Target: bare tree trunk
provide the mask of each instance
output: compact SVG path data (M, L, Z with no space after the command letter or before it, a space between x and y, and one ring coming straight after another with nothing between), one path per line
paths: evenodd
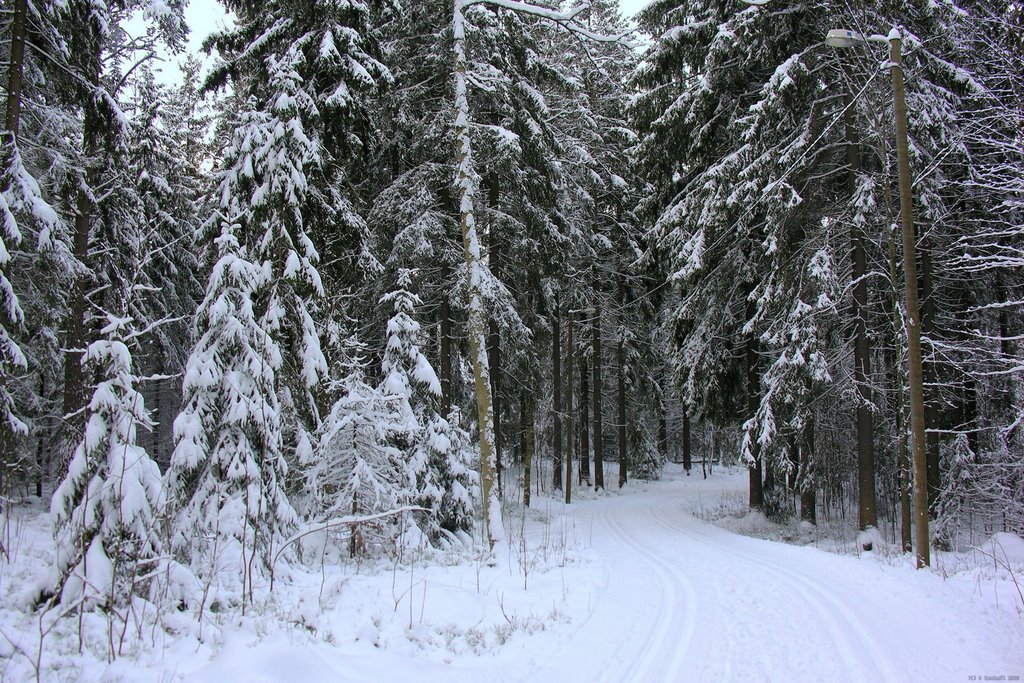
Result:
M493 411L494 437L494 449L499 497L504 495L503 473L504 469L503 457L504 437L502 425L502 414L503 404L501 394L501 345L500 332L496 319L491 317L489 321L488 349ZM488 202L493 212L500 207L500 185L496 174L492 172L488 176ZM490 266L495 279L499 277L500 263L499 259L500 251L497 245L497 235L493 230L490 234L489 254Z
M529 507L531 499L531 485L534 445L534 415L532 394L529 390L522 392L520 410L523 429L523 466L523 503L525 507Z
M593 440L594 462L594 485L596 490L604 489L603 453L602 412L602 375L601 318L600 305L597 299L597 292L595 287L594 310L592 324L592 334L593 356L592 360L593 374Z
M86 344L85 320L87 275L77 275L70 294L68 315L65 324L64 387L63 412L65 417L61 447L62 469L66 466L76 443L80 440L85 418L80 412L85 404L85 394L84 377L81 363ZM73 254L77 262L84 263L89 259L89 243L94 205L88 192L80 189L76 203L76 214L74 223ZM92 185L96 174L90 170L86 174L88 183ZM87 112L86 121L87 129L91 118Z
M814 420L810 419L805 426L800 446L799 463L799 471L797 481L800 493L800 509L801 519L815 525L817 521L816 512L816 496L814 484L810 470L810 464L813 460L814 447L815 443Z
M587 360L583 356L580 363L580 394L580 450L580 462L579 485L585 484L590 485L590 455L589 432L589 381Z
M937 430L939 426L939 402L937 382L938 376L935 358L930 356L923 364L925 392L925 424L931 428L926 433L927 485L928 503L930 515L934 517L941 485L940 442ZM933 288L931 254L927 238L922 236L919 243L919 249L921 257L921 335L930 342L935 332L935 298Z
M747 407L750 417L755 416L759 406L760 382L760 377L756 336L752 333L749 337L746 344L747 384ZM762 466L760 454L760 446L756 439L751 439L751 452L753 460L749 465L749 493L748 504L751 509L762 509L764 505L764 491L762 485ZM752 319L754 314L753 302L747 302L747 320Z
M877 508L873 443L873 417L871 412L870 365L870 349L866 323L868 299L866 259L861 226L855 220L851 225L853 297L854 335L854 386L857 400L856 417L857 450L858 454L859 528L864 529L877 526ZM860 167L860 151L854 123L854 110L852 106L852 95L848 94L845 118L848 174L848 189L851 197L855 196L857 184L857 173Z
M465 30L462 0L453 2L453 40L455 108L456 112L455 131L457 159L456 184L459 196L460 218L468 280L467 326L474 374L479 432L483 527L490 549L504 537L499 498L494 484L496 466L494 448L494 432L488 360L486 352L486 314L483 308L482 289L485 267L481 260L481 254L474 213L475 171L473 164L466 77Z
M897 443L896 448L898 485L900 496L901 526L901 539L903 551L910 553L913 549L912 540L912 522L913 516L911 499L912 487L912 470L910 452L908 446L907 429L904 411L903 388L903 381L897 385L896 416Z
M574 320L571 308L567 314L566 385L567 389L566 404L566 438L565 475L564 479L565 491L565 500L567 504L571 503L571 493L573 481L572 468L575 455L574 392Z
M553 465L552 482L554 490L562 490L562 410L561 389L562 385L561 366L560 304L556 294L551 322L552 330L552 373L553 395Z
M683 467L688 477L692 468L691 439L691 426L688 411L684 405L683 410L682 436L683 456Z
M887 250L889 274L892 285L892 344L886 351L890 382L894 397L894 415L896 438L896 452L895 456L897 483L899 493L902 549L910 553L913 549L912 543L911 464L908 445L904 395L905 385L905 376L900 365L898 349L901 345L902 318L899 305L897 249L895 235L890 231L887 240Z
M452 336L449 287L450 269L447 265L443 265L441 271L442 293L439 314L439 356L441 393L440 408L442 416L446 418L450 417L452 401L452 349L451 340Z
M6 108L6 131L13 139L17 139L19 133L24 67L24 54L26 35L27 13L27 0L14 0L11 33L9 72Z
M624 341L620 338L617 350L618 374L618 418L617 431L619 470L619 488L623 487L627 481L627 440L626 417L626 391L624 353Z
M659 403L658 430L658 450L662 458L667 460L668 456L667 412L665 405L664 391L663 395Z
M36 472L35 493L37 497L42 497L43 485L44 480L47 474L47 467L44 459L46 452L45 443L48 432L48 418L37 428L36 461ZM46 392L46 375L42 370L39 374L39 396L41 401L45 402Z

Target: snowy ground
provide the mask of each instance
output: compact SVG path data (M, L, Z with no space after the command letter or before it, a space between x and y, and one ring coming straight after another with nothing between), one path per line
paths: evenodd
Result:
M568 507L544 498L520 521L509 520L512 542L492 565L469 554L360 567L335 561L293 574L256 613L207 615L200 634L196 620L175 613L160 615L165 628L140 627L121 657L109 664L106 622L99 617L85 620L85 654L78 654L77 620L65 618L45 634L40 666L41 680L164 681L539 681L938 681L1007 680L1024 675L1024 604L1013 579L1024 582L1024 556L1015 537L1000 537L1008 555L996 562L983 553L941 556L941 570L914 571L908 557L885 551L852 555L752 538L721 528L771 535L772 529L760 520L724 518L716 527L693 515L735 498L746 484L743 471L685 478L673 467L663 482L632 484L623 492L589 497ZM0 563L0 680L34 680L40 620L15 609L16 597L50 555L48 532L38 506L19 508L9 524L13 563Z

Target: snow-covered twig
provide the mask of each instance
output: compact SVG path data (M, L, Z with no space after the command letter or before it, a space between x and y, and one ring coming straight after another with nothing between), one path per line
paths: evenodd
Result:
M518 0L462 0L462 7L467 7L478 4L486 4L549 20L563 27L569 31L594 42L623 43L633 48L637 46L626 38L635 31L630 30L617 35L605 35L594 32L577 22L579 15L591 8L591 2L586 2L564 11L557 10L536 5Z
M990 553L980 548L975 548L975 550L986 556L991 558L996 565L1004 568L1009 575L1018 593L1022 606L1024 606L1024 591L1019 583L1013 570L1008 561L1001 560L996 555L994 550Z

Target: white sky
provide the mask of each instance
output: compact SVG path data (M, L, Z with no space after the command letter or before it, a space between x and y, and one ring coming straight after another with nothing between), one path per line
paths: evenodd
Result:
M188 44L188 53L200 55L202 42L211 32L225 24L227 15L222 5L216 0L191 0L185 11L186 22L190 28L190 34ZM177 82L180 78L180 73L177 67L178 58L172 58L167 62L158 66L156 70L163 73L165 82ZM652 0L618 0L623 12L626 16L632 16ZM139 27L141 30L141 18L139 18Z

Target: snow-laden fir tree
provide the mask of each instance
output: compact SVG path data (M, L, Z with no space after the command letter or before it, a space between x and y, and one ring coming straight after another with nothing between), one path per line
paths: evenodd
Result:
M147 383L147 402L155 422L149 451L166 468L173 445L173 422L181 393L177 374L191 348L190 321L202 292L200 264L206 262L206 250L192 247L201 217L208 213L201 198L207 180L201 167L202 125L201 112L195 111L195 84L187 82L177 91L157 83L152 72L143 65L134 80L135 91L126 108L131 118L129 151L125 163L127 180L115 190L124 223L131 225L139 246L140 280L131 314L140 326L152 325L152 332L136 361L148 374L161 376ZM117 278L110 268L104 278Z
M430 363L420 349L422 338L421 327L414 317L418 298L411 290L413 272L403 269L398 274L398 288L383 297L381 303L391 306L393 313L386 326L386 341L382 361L382 379L375 388L366 381L362 360L349 361L338 383L341 394L326 417L305 471L310 517L319 520L384 513L403 507L418 506L430 511L403 520L397 517L380 522L393 536L401 535L403 543L416 543L424 534L429 541L437 541L445 532L465 532L471 529L477 478L469 460L468 434L436 413L441 385ZM370 539L364 537L350 548L354 552L365 550Z
M417 473L417 504L431 510L432 516L426 519L428 532L458 539L464 544L475 527L479 495L479 474L476 464L478 453L473 449L468 432L461 428L458 410L454 409L447 419L436 413L430 415L411 454L412 470Z
M0 441L6 450L13 435L24 434L28 427L18 416L8 384L12 375L27 369L27 359L17 339L24 322L24 315L21 303L8 276L8 270L12 261L11 249L21 245L24 236L20 224L26 219L41 227L45 234L57 223L57 215L42 196L36 179L25 169L14 136L3 135L0 153L4 165L0 172Z
M275 381L282 362L280 347L262 324L255 307L259 294L265 291L271 269L253 261L234 235L239 226L225 223L216 243L219 253L204 298L196 314L195 331L198 340L187 362L183 379L183 408L174 425L176 444L167 475L169 493L174 506L171 538L173 549L188 561L202 580L216 583L230 592L224 597L252 601L254 580L271 570L276 547L297 521L284 490L287 465L282 446L281 412Z
M184 41L183 0L125 0L121 2L83 0L56 5L63 29L69 69L60 70L61 99L70 103L73 123L71 156L62 161L69 164L66 192L75 205L66 209L74 231L69 245L79 266L70 292L64 327L64 414L73 416L63 424L63 446L75 444L80 436L80 425L74 417L85 402L85 383L81 371L80 355L89 343L94 326L90 321L92 309L113 310L101 299L111 291L102 281L124 256L105 247L122 227L125 207L110 189L120 189L130 125L122 105L120 89L135 66L125 55L178 49ZM130 36L124 24L136 12L141 12L150 30L138 38Z
M474 508L467 498L473 491L476 482L467 469L465 444L457 424L453 424L438 414L437 407L441 394L440 383L430 363L420 349L423 341L420 325L414 317L419 298L411 290L414 271L402 269L397 274L397 288L384 296L381 303L392 305L393 313L387 325L387 336L382 368L384 375L380 389L392 412L392 441L402 452L407 474L408 502L427 508L432 514L416 518L421 530L435 540L443 528L451 532L468 531L466 513Z
M653 220L659 257L679 297L671 312L673 364L684 402L693 416L734 428L739 415L746 433L744 455L750 465L750 506L763 506L763 487L770 490L776 469L785 469L788 437L808 424L810 383L828 378L825 348L833 339L820 314L835 308L837 277L828 220L845 186L834 181L839 159L820 153L840 129L824 125L821 112L836 102L831 90L820 86L824 78L839 78L817 64L823 27L813 4L736 8L715 3L659 0L640 13L640 24L656 38L655 48L646 55L634 81L641 88L632 108L641 135L636 158L650 187L640 209ZM789 414L775 422L775 408Z
M422 427L420 419L426 410L426 403L440 396L440 383L431 365L420 349L422 343L420 325L413 317L419 298L411 291L413 271L402 269L397 276L397 288L383 296L380 303L392 306L393 313L387 324L385 348L382 361L383 380L381 384L381 393L392 401L396 424L401 426L402 433L396 434L402 448L409 449Z
M66 477L54 493L51 506L56 542L56 558L47 592L68 606L83 598L87 606L115 607L129 602L134 595L146 596L148 582L145 578L163 551L156 519L163 513L164 491L160 470L138 441L138 428L151 428L150 418L136 385L138 378L133 374L132 356L127 344L130 320L108 315L108 323L101 331L103 338L90 344L82 361L98 380L87 408L88 417L84 437L72 457Z
M222 57L207 80L208 88L230 85L239 101L232 142L228 147L219 195L222 215L242 225L237 238L271 274L255 302L260 324L282 347L282 365L274 383L281 403L285 453L291 459L310 441L320 419L316 395L326 372L326 363L318 333L326 313L325 293L340 296L366 269L360 267L374 260L367 253L362 220L355 208L354 179L348 175L371 142L373 131L366 104L371 93L391 76L377 58L375 15L365 3L337 3L330 0L299 2L281 0L268 3L243 1L232 4L240 19L233 27L210 38ZM324 281L318 268L322 256L329 267Z
M237 234L255 262L268 273L252 296L259 327L286 351L272 382L284 412L281 425L288 437L285 447L290 453L309 439L308 434L315 427L317 418L313 392L326 372L326 361L321 350L318 330L310 312L313 299L325 294L317 265L320 256L307 231L304 213L307 197L318 192L310 186L306 173L320 162L320 148L308 134L302 120L314 113L314 102L304 90L302 78L296 69L302 57L298 51L290 51L279 61L271 55L270 87L275 96L268 110L261 110L253 99L240 114L232 143L226 153L229 166L222 176L218 215L241 226Z
M24 89L33 97L35 87L43 81L33 55L27 55L30 68L26 69L26 49L48 44L54 37L52 22L41 20L37 12L49 13L49 8L45 2L37 4L22 0L13 6L7 67L6 115L0 135L0 468L0 491L7 493L7 476L15 458L16 438L28 432L23 411L16 408L12 381L16 375L23 375L30 365L19 341L24 328L25 312L18 294L10 278L15 250L27 245L28 258L34 259L38 247L48 247L58 221L57 214L44 198L38 180L26 167L20 150L22 109L25 100ZM35 19L34 38L30 38L29 19Z

